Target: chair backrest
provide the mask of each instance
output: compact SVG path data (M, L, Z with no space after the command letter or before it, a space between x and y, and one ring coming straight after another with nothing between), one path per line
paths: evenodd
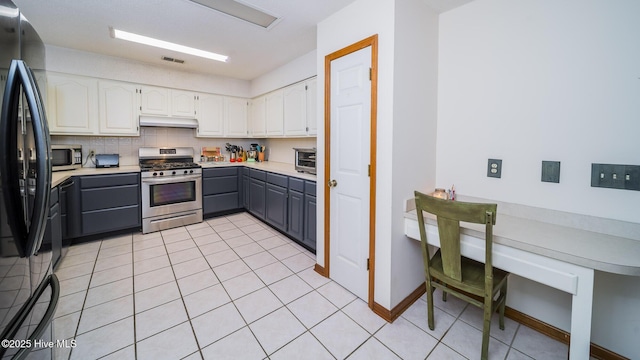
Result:
M492 264L491 255L493 233L492 228L496 220L497 204L474 203L444 200L415 191L416 208L423 247L427 262L430 257L426 246L427 240L422 211L430 213L436 216L440 240L443 269L445 275L458 281L463 281L462 276L460 246L460 221L464 222L486 224L486 244L485 263L487 271L491 271Z

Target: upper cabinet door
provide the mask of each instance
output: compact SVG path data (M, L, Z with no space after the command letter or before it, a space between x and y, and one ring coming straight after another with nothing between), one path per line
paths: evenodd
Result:
M247 126L247 117L248 99L227 97L225 99L225 136L234 137L232 136L241 137L245 137L248 135Z
M196 96L193 92L178 90L171 90L170 93L171 99L171 103L170 110L171 116L186 117L194 118L196 114L195 115L196 100Z
M47 84L47 95L48 105L47 112L50 134L78 134L91 135L97 133L98 104L98 88L96 79L75 76L56 74L49 74Z
M139 116L138 93L136 86L128 83L100 80L98 84L99 88L99 127L101 135L121 135L139 136Z
M266 96L261 96L256 98L251 101L251 130L250 132L253 137L262 137L266 136Z
M165 88L156 87L142 86L140 96L140 115L146 115L169 116L169 89Z
M196 117L198 121L198 128L197 132L198 136L209 137L220 137L224 136L223 122L224 118L224 97L219 95L209 94L198 94L197 113Z
M266 95L265 115L266 121L266 132L267 136L279 136L283 135L284 110L283 95L283 90L278 90Z
M317 78L314 78L306 82L306 109L307 131L308 135L317 135L317 86Z
M307 123L307 115L306 104L307 100L306 87L306 83L300 83L288 87L284 89L284 136L295 136L306 135L307 131L306 127Z

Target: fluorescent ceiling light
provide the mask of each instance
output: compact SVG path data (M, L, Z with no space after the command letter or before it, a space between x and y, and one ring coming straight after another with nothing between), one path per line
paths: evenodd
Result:
M191 1L212 9L254 24L266 29L275 24L278 18L252 7L233 0L191 0Z
M138 43L156 47L174 51L192 55L224 62L227 62L228 56L218 54L194 48L169 42L148 37L112 28L110 28L111 35L113 38L125 40Z

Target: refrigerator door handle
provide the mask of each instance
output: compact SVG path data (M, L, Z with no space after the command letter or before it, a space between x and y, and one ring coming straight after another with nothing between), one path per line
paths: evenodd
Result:
M2 153L6 154L8 161L0 161L0 172L5 183L2 188L3 194L8 203L14 209L8 209L9 224L13 227L14 233L23 243L18 246L20 256L28 256L35 253L39 248L44 235L48 210L51 182L51 166L49 136L48 126L39 90L31 69L21 60L13 59L11 63L7 78L0 122L0 137ZM14 138L17 133L17 124L13 124L18 113L18 106L20 94L20 86L21 85L26 99L31 117L36 154L36 187L33 212L28 231L18 214L22 214L20 207L19 172L16 165L18 157L16 142Z
M60 292L60 284L56 274L50 274L46 280L42 282L31 297L29 301L24 304L19 313L21 316L14 318L2 334L2 339L13 339L23 325L28 316L32 311L37 302L41 300L40 298L48 286L51 286L51 295L47 309L41 320L35 329L31 334L29 338L31 346L21 348L17 353L13 355L12 359L22 359L26 358L36 339L40 339L45 329L51 323L58 304ZM4 357L7 348L1 346L0 351L0 357Z

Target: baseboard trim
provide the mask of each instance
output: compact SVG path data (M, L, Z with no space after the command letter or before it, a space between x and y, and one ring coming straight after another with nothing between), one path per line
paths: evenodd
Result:
M517 322L533 329L541 333L565 344L569 345L570 341L570 334L567 332L541 321L521 312L509 307L505 307L505 316ZM423 283L397 305L393 309L389 310L374 301L373 312L388 322L392 322L396 319L417 300L426 292L426 285ZM591 342L590 349L590 356L602 360L630 360L630 359L595 344Z
M555 327L530 316L514 309L506 306L505 311L505 316L517 322L533 329L556 340L568 345L570 344L570 333ZM630 359L616 353L593 343L590 343L590 356L602 360L630 360Z
M324 267L316 263L314 267L314 271L318 273L319 274L324 277L328 277L326 273L326 271Z
M417 300L426 292L426 288L424 284L422 284L417 288L397 305L393 309L389 310L385 308L381 305L375 302L372 310L378 315L388 322L392 322L396 319Z

